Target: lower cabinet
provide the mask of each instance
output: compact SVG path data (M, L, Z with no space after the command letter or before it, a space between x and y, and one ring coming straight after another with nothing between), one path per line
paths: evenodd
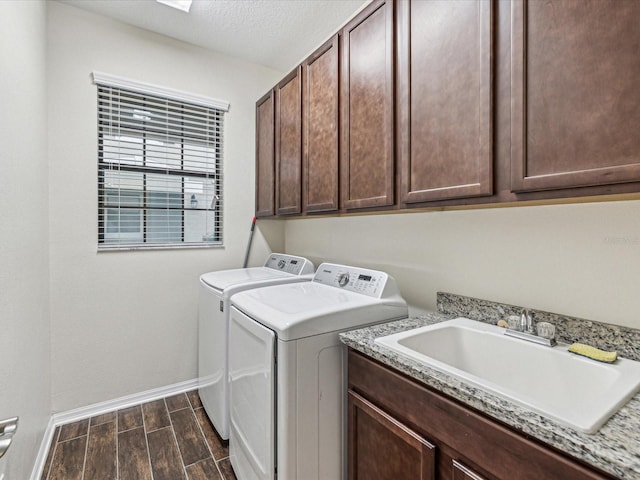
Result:
M349 391L349 459L349 475L350 479L407 480L433 480L435 476L435 446L410 429L357 394Z
M602 480L616 478L591 468L572 458L544 445L461 404L380 363L349 349L348 372L349 383L348 402L348 480L425 480Z

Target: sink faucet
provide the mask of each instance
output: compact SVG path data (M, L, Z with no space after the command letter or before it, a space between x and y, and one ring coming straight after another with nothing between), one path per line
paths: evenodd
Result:
M521 313L521 331L531 334L536 335L534 322L530 313L527 309L523 309Z
M528 309L522 309L520 317L520 323L517 329L507 329L504 333L505 335L521 339L548 346L553 346L556 344L554 336L555 336L555 327L549 323L543 322L539 322L538 326L541 332L537 332L536 326L531 314Z

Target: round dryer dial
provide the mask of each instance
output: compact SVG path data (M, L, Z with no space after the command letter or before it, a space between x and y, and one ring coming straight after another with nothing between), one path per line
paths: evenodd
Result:
M342 287L346 286L349 282L349 274L347 273L340 273L338 277L338 283L340 287Z

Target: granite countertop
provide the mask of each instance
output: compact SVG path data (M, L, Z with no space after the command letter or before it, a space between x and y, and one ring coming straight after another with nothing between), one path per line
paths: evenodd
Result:
M508 401L402 355L375 343L375 338L436 323L459 316L473 317L441 307L439 300L439 310L447 313L432 313L343 333L339 336L344 344L404 373L425 384L529 435L538 439L621 479L640 479L640 394L636 395L595 434L586 434L557 423L519 405ZM455 297L458 301L467 297ZM488 321L485 317L476 320Z

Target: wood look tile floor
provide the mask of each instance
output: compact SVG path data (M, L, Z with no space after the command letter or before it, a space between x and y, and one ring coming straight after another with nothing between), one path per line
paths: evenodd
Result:
M220 438L206 415L196 390L184 393L63 425L56 428L41 480L236 480L228 456L228 447Z

